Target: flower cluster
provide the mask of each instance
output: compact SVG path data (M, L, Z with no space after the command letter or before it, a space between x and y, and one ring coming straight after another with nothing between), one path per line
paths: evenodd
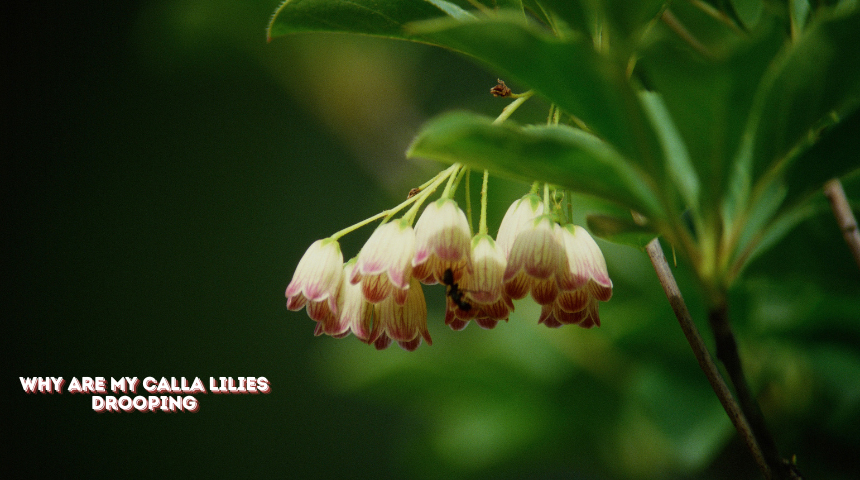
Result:
M529 193L509 207L495 239L481 232L473 236L466 216L454 200L446 196L427 205L413 228L409 215L380 225L372 234L356 257L345 263L336 237L315 241L300 261L286 291L287 307L296 311L306 306L309 317L317 322L315 335L327 334L339 338L352 333L363 341L383 350L395 340L404 350L413 351L424 341L432 343L427 326L427 310L422 285L444 284L447 293L445 323L455 330L464 329L472 319L481 327L491 330L501 320L507 321L516 300L529 295L543 308L538 322L551 328L572 323L587 328L600 324L597 301L608 301L612 293L612 285L602 253L590 235L581 227L572 224L560 225L541 198Z

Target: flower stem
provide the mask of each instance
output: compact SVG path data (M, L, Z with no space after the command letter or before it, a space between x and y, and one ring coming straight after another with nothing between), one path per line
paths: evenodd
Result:
M416 202L420 201L417 205L419 208L429 195L433 193L442 181L448 178L462 166L459 164L454 164L436 175L436 176L419 187L419 193L407 199L403 202L395 207L385 210L355 224L340 230L330 237L335 240L381 218L386 217L386 220L404 208Z
M454 163L453 165L438 174L432 182L417 195L412 198L417 198L413 206L402 216L407 219L411 224L422 205L433 192L437 189L441 182L447 179L448 181L446 188L442 196L446 197L451 187L453 179L462 168L462 164L458 163Z
M470 231L474 232L473 217L472 213L471 196L471 185L470 187L471 170L467 166L465 176L465 187L464 192L466 207L466 215L468 220Z
M549 189L549 185L548 183L544 183L544 187L543 200L545 207L548 211L552 212L553 210L551 207Z
M484 169L483 176L481 192L481 207L479 225L479 234L486 235L488 232L486 216L487 212L487 199L489 170Z
M527 100L535 93L531 90L520 94L516 94L516 99L505 107L501 113L493 122L493 124L498 124L504 122L508 118Z
M756 438L739 406L735 401L707 349L692 319L660 245L659 239L655 238L645 247L662 286L684 334L693 351L700 366L732 423L736 429L755 460L763 476L767 479L772 479L771 470L759 446Z
M848 246L856 262L860 268L860 231L858 231L858 225L847 199L841 183L839 179L835 178L826 183L824 187L824 192L830 202L833 211Z
M459 175L449 175L445 188L442 193L440 197L447 198L453 198L453 191L455 191L459 179L465 169L460 169L457 173Z

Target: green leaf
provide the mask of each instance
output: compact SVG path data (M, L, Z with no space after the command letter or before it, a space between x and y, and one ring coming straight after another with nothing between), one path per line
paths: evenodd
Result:
M657 236L655 232L646 226L639 225L634 222L632 218L625 218L607 215L588 215L586 219L589 230L595 235L611 242L621 244L632 246L643 250L647 244Z
M667 1L663 0L644 0L632 2L628 0L535 0L545 10L553 12L571 28L590 35L595 38L599 35L608 34L610 44L615 42L613 37L618 34L627 39L634 36L642 31L647 23L658 16ZM608 27L609 33L603 30Z
M422 39L408 35L404 30L404 25L410 22L441 17L448 15L464 18L470 5L468 1L434 0L430 1L420 0L356 0L344 1L322 0L286 0L277 8L270 21L267 31L267 39L287 34L306 32L337 32L363 34L418 41Z
M474 22L457 22L447 19L417 23L410 26L410 31L433 43L468 54L489 65L503 75L528 86L568 113L576 116L587 125L589 129L610 143L629 159L638 161L653 156L658 148L647 124L635 93L626 76L624 64L597 53L588 38L581 36L574 38L559 39L525 22L519 17L500 15L490 19Z
M750 214L771 209L761 206L772 203L767 194L774 182L782 182L787 172L791 182L786 185L795 196L811 185L820 186L824 180L846 172L846 159L844 152L839 161L813 161L817 156L802 154L814 143L817 130L834 116L849 115L860 105L860 56L856 55L856 45L860 44L860 8L846 14L833 16L811 24L797 42L788 45L771 64L758 87L744 135L745 142L735 160L723 211L726 224L726 232L739 229L735 222L746 223ZM843 132L836 142L853 142ZM758 197L750 198L750 191L758 193Z
M701 183L701 209L715 213L721 205L727 182L734 167L732 160L741 148L746 119L750 114L754 92L768 66L783 44L786 35L770 24L766 24L747 40L724 46L720 57L704 58L672 34L647 49L639 62L639 66L653 88L660 93L668 111L683 140Z
M466 20L475 19L476 17L472 14L457 5L446 0L426 0L427 2L432 4L437 7L451 17L457 20Z
M817 214L826 213L826 206L822 201L817 202L806 202L784 209L777 215L769 219L767 226L761 229L746 228L744 234L752 238L745 239L744 248L736 257L733 267L733 276L737 277L752 261L775 245L801 223ZM755 223L760 224L760 219L754 219Z
M584 36L560 39L526 21L522 14L515 14L513 10L501 11L479 20L472 19L449 5L445 9L460 19L453 18L442 9L426 1L392 1L356 0L348 2L325 0L292 0L280 5L269 26L269 37L291 33L318 31L360 33L429 43L449 48L472 56L493 68L501 75L528 86L583 122L594 132L611 143L632 160L648 159L657 150L656 141L648 128L634 91L627 79L625 62L596 53L590 39ZM522 3L509 1L503 5L518 7L517 12L522 12ZM466 0L445 3L459 6L465 11ZM444 2L433 0L440 6Z
M654 92L641 92L640 98L647 114L652 123L663 150L663 158L665 162L666 177L672 180L685 203L685 207L691 209L695 217L699 218L699 204L700 184L698 175L694 167L685 143L667 108L660 95Z
M789 7L791 23L791 27L793 36L798 35L802 32L805 26L811 12L811 8L808 0L789 0Z
M409 157L418 156L452 163L459 162L478 168L487 169L494 173L530 182L537 180L549 182L574 191L590 194L635 210L653 219L664 218L657 196L649 185L653 184L650 178L640 171L612 147L591 134L565 126L519 127L510 123L494 124L491 118L460 112L456 112L440 116L425 125L407 152Z
M860 8L855 8L851 13L812 23L796 43L790 45L772 65L756 95L755 108L746 134L755 139L753 154L757 167L752 174L755 178L767 168L786 169L797 163L793 150L806 144L811 134L834 113L840 117L849 116L860 104L860 57L857 53L857 47L860 43ZM816 166L831 177L843 172L824 163Z

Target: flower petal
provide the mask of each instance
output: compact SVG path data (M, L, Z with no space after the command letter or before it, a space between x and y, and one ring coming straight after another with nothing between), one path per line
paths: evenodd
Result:
M412 260L413 274L425 283L432 284L442 282L444 273L447 269L459 270L471 268L470 263L471 246L470 242L471 234L467 218L454 200L447 198L441 198L427 206L416 223L415 230L415 254Z
M308 302L318 302L327 301L332 312L337 313L337 294L339 290L342 273L343 258L338 242L330 238L315 241L307 250L297 265L293 278L286 289L287 307L291 310L298 310Z

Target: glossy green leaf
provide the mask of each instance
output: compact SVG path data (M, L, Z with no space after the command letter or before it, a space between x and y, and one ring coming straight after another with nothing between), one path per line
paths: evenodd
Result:
M499 15L491 19L474 22L456 22L449 19L424 22L410 26L410 31L433 43L468 54L489 65L503 76L527 85L567 112L579 118L596 134L610 143L631 160L647 158L657 153L656 140L650 132L635 93L625 74L625 65L597 53L588 38L581 36L561 40L515 17Z
M426 0L427 2L432 4L437 7L450 17L460 21L475 19L475 16L466 10L451 2L446 0Z
M589 230L595 235L611 242L632 246L643 250L647 244L657 236L655 232L646 226L639 225L634 222L632 218L623 218L615 216L605 215L588 215L586 219Z
M755 147L752 154L758 167L753 169L753 178L768 168L811 168L797 163L798 158L791 153L795 148L804 146L817 127L835 113L839 117L849 116L860 104L860 57L857 53L857 47L860 43L860 8L856 8L850 13L812 23L797 42L789 46L770 68L757 93L752 121L746 134L755 140ZM813 165L831 177L843 173L837 165L830 169L827 163Z
M615 43L614 35L619 34L626 39L642 31L649 22L658 16L666 2L665 0L645 0L632 2L628 0L535 0L543 9L554 13L573 29L595 36L601 34L608 35L609 44Z
M814 143L815 131L833 116L850 115L860 104L860 56L856 55L856 45L860 44L860 9L855 9L850 13L824 19L810 25L798 41L788 45L770 65L757 90L747 126L744 133L745 142L735 160L723 210L727 226L736 221L744 222L745 212L754 212L763 209L758 203L771 203L765 194L750 199L750 191L765 192L771 189L767 182L780 181L786 171L792 180L808 186L812 180L820 182L846 172L844 162L809 162L814 156L797 155ZM804 187L788 183L790 191L803 191ZM800 171L800 176L791 170Z
M616 150L593 135L565 126L520 127L510 123L494 124L490 118L462 112L456 112L440 116L425 125L409 149L408 156L418 156L452 163L459 162L478 168L488 169L493 173L531 182L536 180L549 182L574 191L590 194L619 204L653 218L664 218L657 197L650 187L652 183L649 177L634 166Z
M450 6L440 9L441 1L391 1L358 0L350 2L334 2L330 0L291 0L281 5L273 17L269 30L269 37L291 33L321 31L368 34L435 44L470 55L490 66L502 76L528 86L582 121L594 132L611 143L631 159L636 160L656 154L656 142L644 120L643 113L625 73L626 63L597 53L590 39L582 35L560 39L526 21L523 15L513 13L522 10L522 3L510 1L500 5L515 7L477 20L464 13L469 1L444 2Z
M356 0L344 1L322 0L287 0L280 5L273 15L267 30L268 39L287 34L306 32L338 32L363 34L410 40L421 41L421 39L407 34L403 26L410 22L435 18L451 15L465 18L471 8L467 0L390 0L386 1L374 0Z
M662 148L667 178L672 180L684 203L684 207L691 209L696 219L699 217L700 181L691 159L685 143L660 94L653 92L642 92L639 96L645 111L654 127Z
M734 167L732 159L736 157L742 141L746 120L750 113L755 89L768 66L785 41L785 35L776 28L765 24L763 29L747 40L736 44L719 57L706 59L673 35L647 49L639 62L639 66L654 89L660 92L669 114L680 133L701 183L701 207L714 213L719 207L729 178Z

